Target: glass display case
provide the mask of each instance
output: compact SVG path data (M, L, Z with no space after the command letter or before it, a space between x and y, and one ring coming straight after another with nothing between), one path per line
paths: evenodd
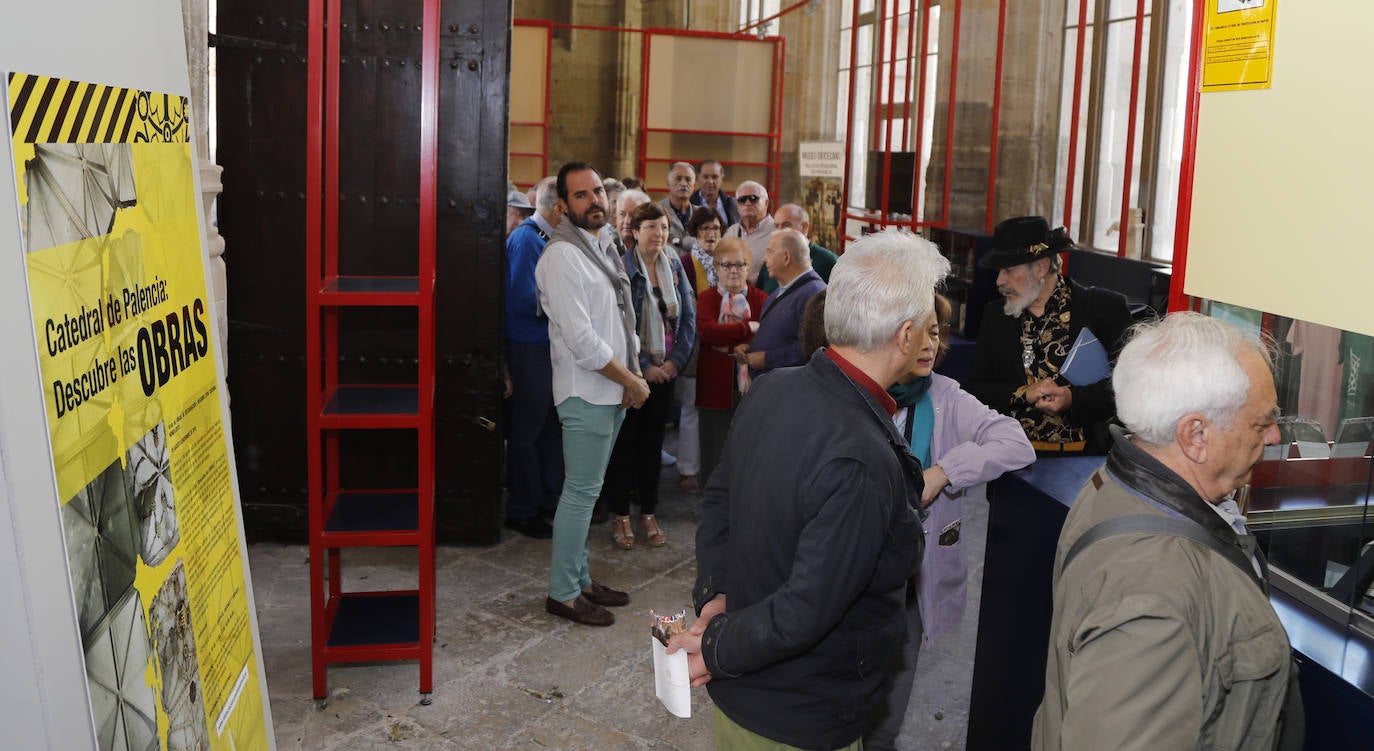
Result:
M1374 337L1212 302L1203 311L1270 338L1275 351L1275 381L1281 413L1279 445L1268 447L1238 499L1268 559L1272 599L1297 652L1308 659L1304 669L1304 694L1309 713L1324 711L1324 702L1314 702L1308 683L1327 673L1338 679L1325 688L1345 692L1344 700L1366 708L1365 714L1374 717L1374 517L1370 517L1374 475L1371 440L1374 435Z

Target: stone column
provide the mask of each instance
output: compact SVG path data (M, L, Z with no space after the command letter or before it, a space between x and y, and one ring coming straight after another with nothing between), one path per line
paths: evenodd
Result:
M208 0L182 0L183 22L191 90L192 134L201 182L201 196L205 223L202 229L203 242L208 251L211 290L217 315L217 354L223 367L227 369L227 337L228 331L226 277L226 267L223 258L225 243L213 221L215 200L222 190L221 176L222 168L212 162L209 150L209 102L210 72L208 46Z
M642 65L643 35L634 33L617 33L617 66L615 82L615 107L613 141L614 145L612 168L614 174L618 176L635 175L637 171L637 164L642 77L645 73ZM620 16L622 26L633 29L641 28L643 24L643 5L641 0L624 0ZM644 175L636 175L649 184L653 178Z
M836 112L848 104L838 100L837 75L840 52L840 3L822 2L788 14L770 23L769 32L786 37L786 51L784 67L784 93L780 166L779 195L773 202L774 206L802 201L798 159L799 143L803 141L844 140L836 131Z

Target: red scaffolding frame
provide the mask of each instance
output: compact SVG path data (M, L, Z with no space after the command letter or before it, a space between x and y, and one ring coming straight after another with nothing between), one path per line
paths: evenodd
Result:
M540 176L549 175L548 163L551 92L552 46L554 24L548 21L533 19L514 19L513 26L541 28L545 29L545 61L542 120L509 121L508 128L528 127L541 129L542 150L538 152L522 152L508 151L507 158L536 158L540 160ZM530 183L516 182L519 187L528 189L535 184ZM510 89L514 90L516 82L512 80ZM512 49L512 57L516 53Z
M640 34L645 35L641 60L641 96L638 122L639 132L636 155L636 167L642 178L649 164L688 161L695 163L699 159L683 159L676 155L647 157L648 133L674 133L718 136L767 138L769 142L767 149L769 161L753 162L719 159L725 166L764 167L769 171L765 186L772 194L777 192L780 179L781 132L785 52L785 39L778 36L762 36L740 32L718 32L654 28L633 28L599 25L558 23L535 19L514 19L513 24L519 26L541 26L550 29L550 46L554 29ZM653 36L668 36L723 39L776 44L775 63L772 76L774 105L769 131L761 132L735 132L680 129L647 128L647 112L650 50ZM550 117L549 93L552 86L546 86L545 119L543 123L524 121L511 125L540 126L544 128L544 156L547 173L548 145L548 132ZM553 62L551 47L546 60L545 80L550 82ZM529 153L512 153L507 156L536 156ZM802 3L777 15L782 15L800 7Z
M1188 74L1188 98L1185 110L1184 140L1180 168L1180 177L1175 230L1175 242L1170 283L1169 312L1193 309L1194 301L1184 291L1186 275L1197 145L1198 122L1201 90L1201 52L1205 40L1206 2L1195 0L1193 10L1193 34L1190 47Z
M420 128L418 274L412 277L340 275L338 246L340 21L340 0L310 0L308 9L306 231L306 389L313 692L318 701L327 697L327 665L339 663L418 659L425 704L432 689L432 647L435 624L434 432L435 314L440 0L423 0L422 69ZM413 384L340 383L339 366L340 310L360 306L408 307L417 310L417 378ZM345 488L340 481L340 432L378 429L415 430L417 437L417 485L405 488ZM343 591L341 549L372 546L409 546L418 549L418 586L412 590Z
M893 149L893 112L897 110L895 92L898 64L904 64L908 88L915 77L915 110L913 114L911 96L907 96L902 111L900 150L917 154L912 187L913 209L919 205L926 177L920 169L919 156L928 135L925 131L927 60L932 0L907 0L903 10L901 0L877 0L874 12L875 37L872 80L875 92L886 91L889 102L874 101L871 111L885 116L872 119L869 150L882 153L881 169L883 178L890 176ZM845 231L850 221L878 228L905 227L914 231L923 227L949 228L956 118L962 9L962 0L955 0L949 19L951 26L949 93L945 122L944 167L941 217L937 219L896 218L891 215L890 179L882 179L879 207L855 207L851 182L858 76L860 14L858 3L853 3L850 32L850 60L845 151L844 210L840 234L841 246L855 238ZM986 231L993 229L995 201L1006 11L1006 0L999 1L991 134L988 167L987 202L984 221ZM888 34L889 24L894 31L905 17L908 30L905 59L899 57L897 33ZM913 31L919 19L919 46ZM914 142L908 124L914 120ZM886 88L881 84L886 75Z
M1126 257L1129 235L1128 224L1134 175L1135 142L1141 95L1140 87L1144 33L1145 0L1137 0L1135 9L1131 75L1124 160L1120 221L1116 254L1120 257ZM1069 128L1069 146L1068 150L1063 225L1072 228L1077 167L1079 158L1078 127L1082 116L1081 103L1084 72L1084 48L1086 40L1088 0L1080 0L1076 38L1074 81Z
M734 138L748 138L767 139L767 152L770 160L764 162L718 159L724 166L764 168L768 174L765 185L771 196L779 191L781 155L781 131L785 53L785 38L779 36L759 37L750 34L649 28L644 30L644 41L642 55L637 171L642 178L648 175L650 164L670 164L680 161L696 163L698 159L683 159L676 155L650 157L647 152L650 133L718 136ZM774 45L774 59L771 75L773 102L770 112L769 130L760 132L655 128L649 127L649 85L651 74L651 48L655 36L667 36L735 40L753 43L770 43Z

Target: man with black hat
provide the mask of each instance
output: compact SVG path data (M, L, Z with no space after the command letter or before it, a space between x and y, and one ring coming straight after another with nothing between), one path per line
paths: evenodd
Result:
M993 408L1017 419L1040 455L1105 453L1112 443L1107 425L1115 413L1109 370L1121 348L1132 319L1124 296L1114 291L1084 286L1060 275L1061 253L1074 246L1064 227L1051 231L1045 217L1032 216L1006 219L995 227L992 251L979 262L983 267L998 269L997 286L1003 299L990 302L985 313L965 389Z

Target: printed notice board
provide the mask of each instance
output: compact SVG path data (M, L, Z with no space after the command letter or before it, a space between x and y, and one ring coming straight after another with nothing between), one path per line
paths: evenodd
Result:
M1268 88L1271 84L1277 0L1207 0L1201 86L1203 92Z
M45 439L50 441L95 733L100 749L270 749L271 732L240 531L213 336L217 332L207 300L187 100L178 95L16 71L3 73L13 156L20 240L28 281L33 331L47 417Z

